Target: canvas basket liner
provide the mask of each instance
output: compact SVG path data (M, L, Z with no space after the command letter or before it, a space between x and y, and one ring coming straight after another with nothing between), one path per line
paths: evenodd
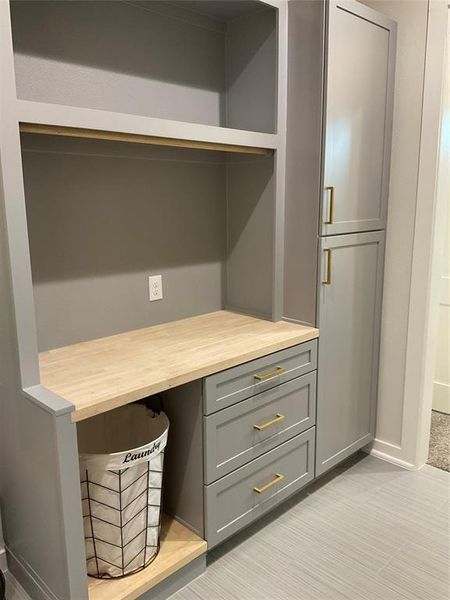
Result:
M81 422L78 427L79 458L87 568L89 576L101 578L111 578L120 577L134 573L148 566L158 554L159 544L164 449L167 443L169 420L163 411L157 415L143 405L131 404Z

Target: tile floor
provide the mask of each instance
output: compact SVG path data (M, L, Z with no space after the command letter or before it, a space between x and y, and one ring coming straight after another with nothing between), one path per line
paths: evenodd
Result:
M207 572L174 595L170 600L450 600L450 474L427 465L419 471L407 471L373 457L359 454L247 530L211 552ZM10 581L8 600L24 600L26 596L18 585Z
M407 471L370 456L359 455L317 482L305 493L296 497L257 524L210 553L208 571L174 596L170 600L450 600L450 519L449 510L450 474L427 465L419 471Z

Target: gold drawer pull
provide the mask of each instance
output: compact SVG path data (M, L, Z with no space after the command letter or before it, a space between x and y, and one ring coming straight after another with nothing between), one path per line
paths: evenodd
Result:
M334 211L335 191L335 187L333 186L327 186L326 185L325 190L330 192L330 197L329 214L328 219L324 221L324 224L333 224L334 220Z
M260 494L263 493L268 490L275 485L283 480L285 476L281 474L276 474L276 475L275 479L260 488L258 487L254 487L253 489L256 493Z
M285 419L285 415L279 414L277 414L275 418L263 424L259 425L255 425L253 426L255 430L261 431L271 427L276 424Z
M332 250L330 249L325 249L324 252L326 256L326 277L322 282L323 285L331 285L332 283Z
M278 367L272 371L265 373L260 374L256 374L255 373L254 378L259 381L262 381L273 378L280 375L286 371L286 369L280 366Z

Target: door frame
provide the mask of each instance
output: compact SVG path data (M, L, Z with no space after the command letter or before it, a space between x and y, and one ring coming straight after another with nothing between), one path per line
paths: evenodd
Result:
M405 408L403 423L403 434L406 452L411 452L414 468L420 468L428 461L434 374L436 357L438 326L438 313L436 309L440 292L440 232L446 203L450 197L450 132L447 127L450 122L449 98L446 102L446 70L448 58L448 48L450 13L446 3L429 2L429 12L424 90L421 146L413 255L404 396ZM447 12L447 33L443 53L441 44L432 43L437 39L441 39L446 20L442 18L443 6ZM443 128L445 117L447 129Z

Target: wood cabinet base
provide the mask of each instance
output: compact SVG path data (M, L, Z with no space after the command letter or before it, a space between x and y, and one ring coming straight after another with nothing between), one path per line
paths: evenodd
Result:
M206 542L176 520L166 516L163 519L161 535L161 548L158 556L147 568L133 575L118 579L99 579L89 578L89 600L134 600L138 598L193 561L206 553L207 547Z

